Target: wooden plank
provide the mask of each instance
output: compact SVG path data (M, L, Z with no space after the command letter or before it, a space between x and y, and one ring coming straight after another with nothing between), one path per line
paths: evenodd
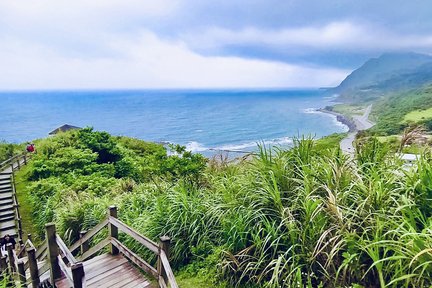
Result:
M120 265L127 262L127 259L123 257L114 257L109 254L107 254L111 256L102 260L88 264L85 261L85 271L91 275L97 274L101 269L105 269L102 267L113 265L113 263L118 263L116 264Z
M96 256L95 257L85 261L86 262L82 262L85 263L86 267L89 266L90 266L94 263L100 261L106 261L109 259L107 258L112 258L110 254L106 253L104 254L103 254Z
M108 238L106 238L93 247L89 249L89 250L79 257L77 258L81 261L83 261L99 251L109 244L110 244L110 239Z
M133 270L133 267L129 267L131 266L127 262L110 269L105 269L98 275L87 281L88 286L105 287L112 287L105 284L109 282L114 279L120 280L125 279L130 279L131 273L130 275L130 270L134 271Z
M66 265L61 257L62 256L57 256L59 266L63 273L69 281L71 283L73 283L72 272L71 274L70 268Z
M135 281L123 286L120 287L122 288L142 288L151 287L151 282L148 280L144 280L146 281Z
M87 279L87 284L90 285L99 281L106 278L107 277L112 274L116 274L117 277L121 277L119 276L123 274L117 273L120 270L124 269L123 265L127 264L127 260L126 262L120 260L116 261L109 263L109 265L104 265L106 264L102 263L98 270L93 271L89 273L87 271L86 275Z
M144 236L136 232L131 228L122 222L115 218L110 216L109 221L114 225L118 227L118 229L130 236L156 254L158 254L159 247L158 246L155 242Z
M150 274L157 279L159 275L156 269L144 260L130 250L120 242L116 239L112 238L114 239L111 239L111 243L116 246L123 255L124 255L135 264L149 274Z
M59 248L63 253L66 257L68 259L69 263L74 264L78 262L69 250L65 243L63 241L57 233L56 236L56 241Z
M115 274L114 275L110 275L110 277L105 278L104 285L106 287L113 287L114 285L118 285L124 281L125 281L123 276L127 275L128 277L125 279L129 280L125 283L129 283L129 281L132 281L138 278L141 278L139 274L138 277L134 274L132 274L133 272L134 268L131 266L126 264L124 272L123 270L120 278L119 275Z
M167 275L168 281L171 287L172 288L178 288L175 278L170 265L167 257L164 251L162 249L159 256L162 262L164 268Z
M82 243L87 241L96 234L108 224L108 218L107 218L93 228L88 232L80 239L72 245L69 249L72 253L82 245Z
M36 258L38 259L43 258L45 257L40 257L45 253L43 252L47 252L47 242L45 241L43 245L38 249L37 248Z

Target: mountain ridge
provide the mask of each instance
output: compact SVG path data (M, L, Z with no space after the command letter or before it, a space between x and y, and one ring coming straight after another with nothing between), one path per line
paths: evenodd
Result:
M360 67L356 69L349 75L337 86L328 90L329 93L339 95L339 100L346 102L366 102L377 98L391 92L402 91L418 87L432 82L432 56L425 54L411 52L407 53L386 53L376 58L372 58L368 60Z

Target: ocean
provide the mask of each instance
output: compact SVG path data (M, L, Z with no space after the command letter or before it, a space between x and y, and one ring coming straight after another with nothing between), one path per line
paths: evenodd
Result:
M315 111L330 104L333 99L325 96L322 90L317 89L313 90L253 90L227 89L225 90L150 90L80 91L48 91L0 92L0 139L9 142L19 143L47 136L49 132L64 124L69 124L81 127L92 126L95 130L106 131L112 134L128 136L150 141L175 143L185 145L188 150L207 154L215 150L238 150L247 152L255 150L258 142L274 145L289 146L292 142L292 138L301 135L308 135L317 138L337 132L346 132L348 128L336 120L335 116Z

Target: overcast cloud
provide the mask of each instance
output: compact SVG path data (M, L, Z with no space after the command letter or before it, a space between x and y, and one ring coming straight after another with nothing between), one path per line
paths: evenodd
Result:
M350 72L370 57L375 57L385 52L414 51L428 54L432 52L432 4L427 1L341 1L264 0L236 1L163 0L153 1L123 0L97 0L87 1L43 0L35 1L15 0L0 2L0 89L136 88L271 87L312 87L336 85Z

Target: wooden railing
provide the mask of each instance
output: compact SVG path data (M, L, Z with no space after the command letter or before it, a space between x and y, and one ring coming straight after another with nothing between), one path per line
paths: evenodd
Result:
M21 165L24 164L24 165L27 164L28 159L31 154L23 153L14 156L0 163L0 171L2 171L8 167L9 166L11 166L12 171L16 169L20 169Z
M99 252L108 245L111 254L116 255L120 253L123 255L137 266L156 279L159 287L165 288L167 287L178 288L176 281L169 262L169 253L170 239L165 236L160 238L159 244L133 230L134 229L117 219L117 208L111 205L107 218L97 225L91 230L87 232L82 232L78 241L68 248L64 242L56 232L55 224L51 223L46 225L46 241L48 264L50 272L50 280L52 284L62 277L62 271L68 280L71 287L85 287L86 282L83 264L82 262ZM118 240L119 231L124 233L132 238L155 254L157 258L156 268L128 248ZM36 253L30 263L30 255L28 255L31 278L31 282L35 288L40 282L40 276L46 271L39 271L36 262ZM105 227L108 227L108 237L98 243L90 248L89 241ZM33 253L30 248L26 251ZM43 255L42 251L38 254ZM81 254L78 256L73 256L77 254Z
M16 191L16 187L14 173L12 173L11 176L12 194L14 211L15 213L15 219L18 231L17 230L18 234L19 240L22 244L22 221L19 209L19 205Z

